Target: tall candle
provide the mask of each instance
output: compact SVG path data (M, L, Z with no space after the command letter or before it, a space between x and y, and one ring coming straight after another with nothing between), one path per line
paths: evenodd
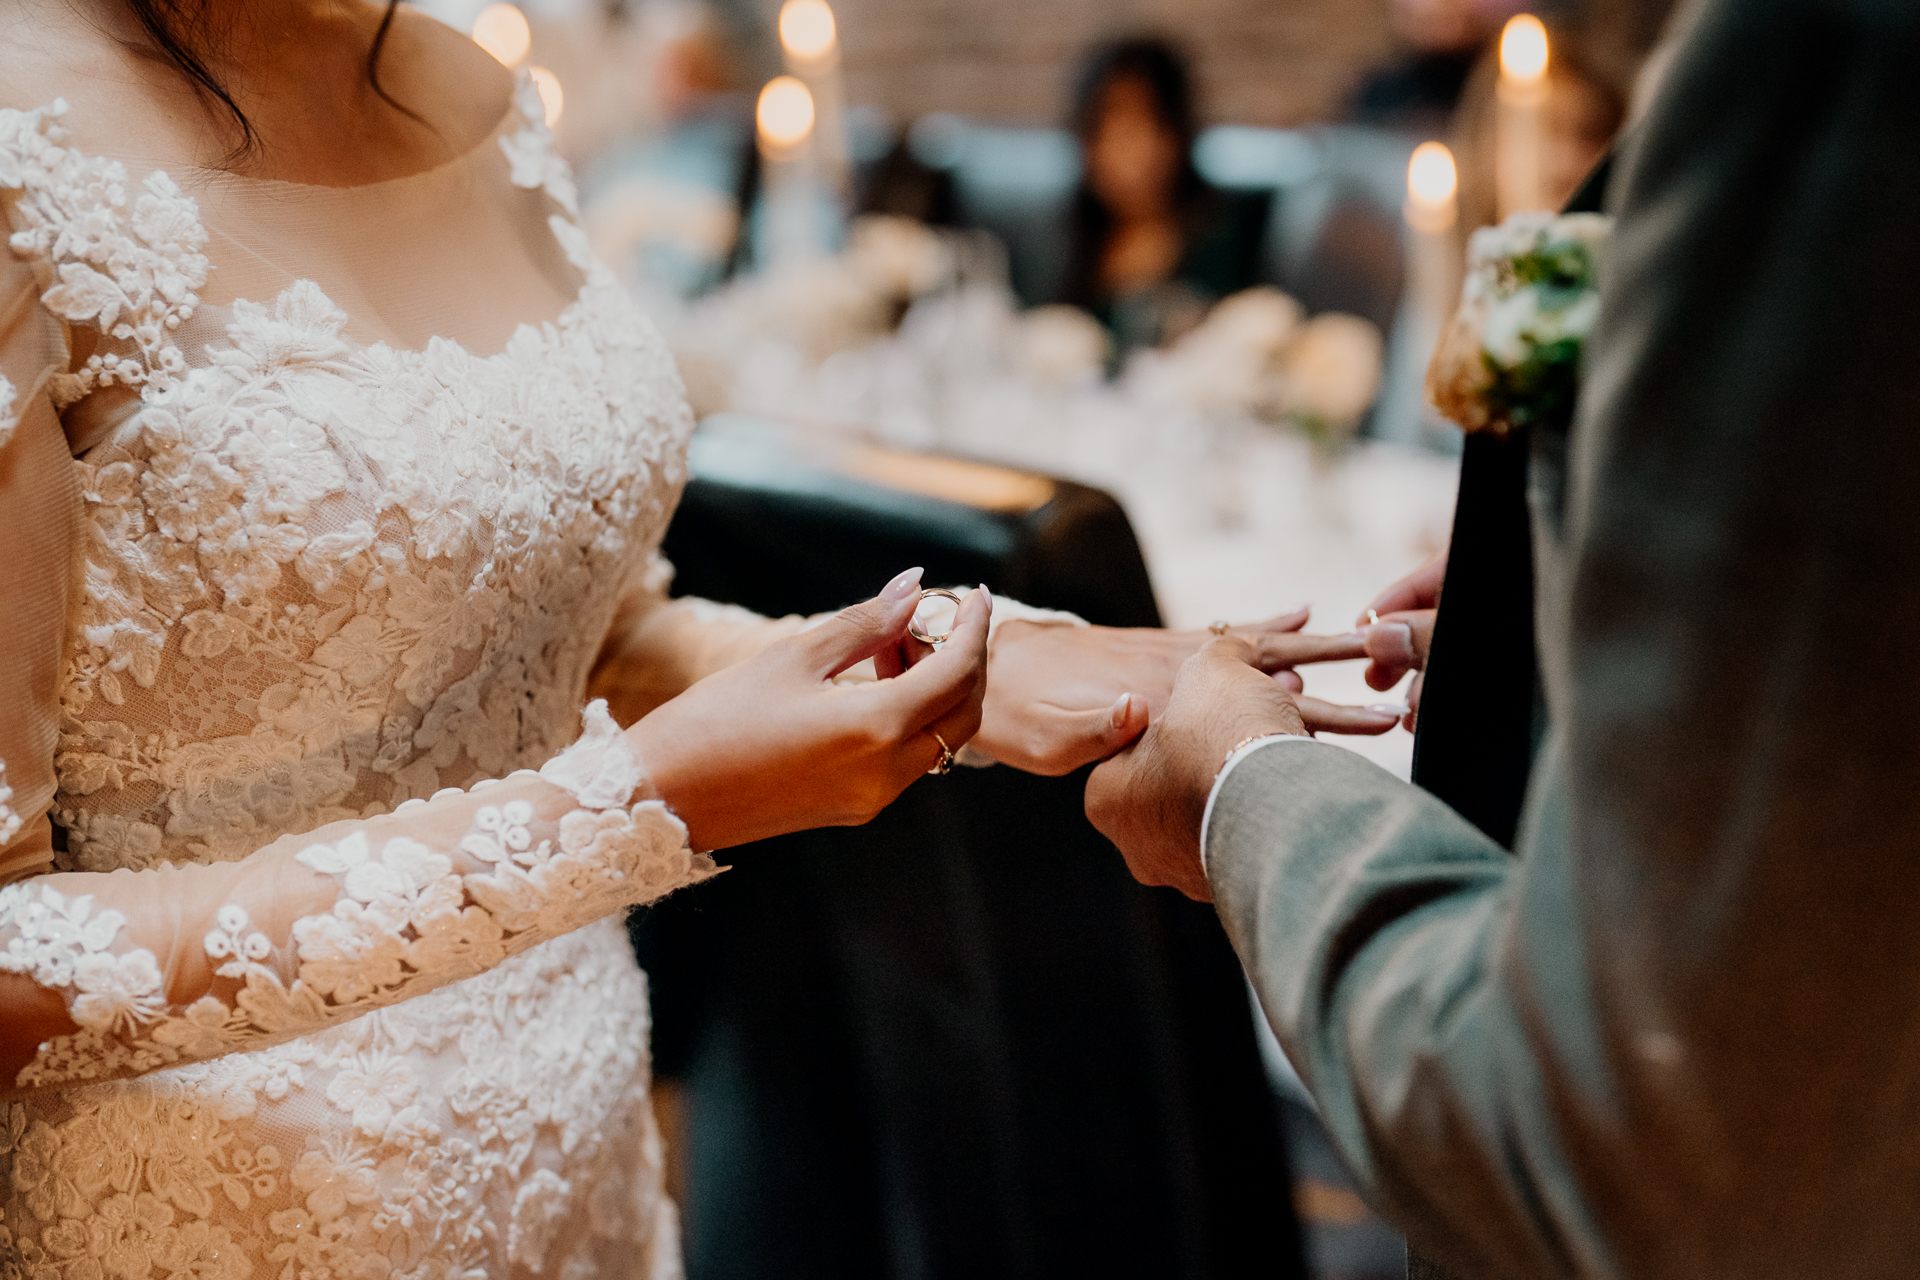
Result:
M1495 165L1497 214L1502 218L1514 212L1546 208L1544 177L1545 116L1548 94L1549 47L1546 29L1535 15L1521 13L1507 22L1501 37Z
M778 28L788 73L802 81L810 91L815 109L813 154L828 187L843 199L851 193L849 150L846 136L844 83L841 71L837 26L833 12L826 0L787 0L780 11Z
M1450 314L1458 293L1461 261L1454 234L1458 214L1456 165L1450 150L1438 142L1426 142L1415 149L1408 167L1408 192L1403 214L1409 227L1408 292L1423 321L1430 321L1435 334Z
M768 82L759 96L756 109L757 139L761 157L766 246L772 264L811 256L818 251L816 184L809 169L810 145L817 133L817 110L809 88L794 76L780 76Z

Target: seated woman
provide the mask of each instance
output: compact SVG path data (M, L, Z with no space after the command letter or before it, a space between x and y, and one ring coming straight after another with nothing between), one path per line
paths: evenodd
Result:
M1085 153L1083 175L1071 208L1070 257L1062 300L1090 311L1114 333L1117 357L1136 347L1161 345L1194 326L1214 301L1259 282L1262 239L1272 198L1267 195L1230 195L1206 183L1190 158L1197 129L1191 80L1182 59L1165 41L1133 38L1096 51L1082 76L1072 121Z

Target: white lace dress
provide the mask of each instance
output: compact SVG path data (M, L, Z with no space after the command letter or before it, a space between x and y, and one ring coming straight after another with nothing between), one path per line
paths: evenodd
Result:
M690 418L666 351L571 222L573 191L524 83L514 113L464 159L401 181L342 191L183 173L64 145L63 105L0 112L0 202L12 239L0 267L0 748L12 793L0 793L0 1006L53 1027L0 1105L0 1276L71 1280L384 1280L388 1277L655 1276L678 1273L677 1240L646 1096L648 1007L617 911L710 876L601 711L580 716L589 670L618 608L665 608L652 557L681 485Z

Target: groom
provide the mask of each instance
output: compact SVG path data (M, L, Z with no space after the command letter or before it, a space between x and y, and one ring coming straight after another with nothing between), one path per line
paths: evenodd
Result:
M1920 634L1920 237L1920 6L1888 0L1706 0L1610 185L1618 224L1575 426L1528 444L1538 647L1546 715L1513 851L1433 797L1340 750L1299 737L1290 695L1217 641L1183 668L1172 704L1139 744L1095 772L1087 805L1142 879L1214 899L1264 1006L1347 1158L1414 1241L1472 1277L1906 1277L1920 1268L1920 675L1896 642Z

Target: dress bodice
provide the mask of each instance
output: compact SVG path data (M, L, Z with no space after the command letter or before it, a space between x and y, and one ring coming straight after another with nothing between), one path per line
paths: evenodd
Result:
M678 496L691 420L663 343L584 244L565 167L552 157L537 97L525 83L508 124L467 158L372 192L299 189L278 183L216 185L210 195L225 207L319 210L335 236L364 194L378 241L433 233L408 222L474 197L519 203L486 212L493 226L556 242L579 286L553 319L517 327L499 351L482 356L441 335L414 349L375 339L387 316L354 321L314 279L289 279L272 296L239 297L210 258L198 200L157 169L134 186L124 164L63 148L55 109L0 113L0 173L21 180L13 250L38 257L54 281L41 300L77 334L98 333L97 348L52 377L51 393L80 452L85 586L71 606L61 683L55 819L68 831L62 864L86 871L243 857L278 834L390 810L406 800L544 762L576 735L585 681L622 589L644 568ZM236 276L255 283L275 279L240 227L216 238L235 249ZM378 308L379 281L356 283L349 265L344 286ZM491 269L478 244L469 270L483 278Z

